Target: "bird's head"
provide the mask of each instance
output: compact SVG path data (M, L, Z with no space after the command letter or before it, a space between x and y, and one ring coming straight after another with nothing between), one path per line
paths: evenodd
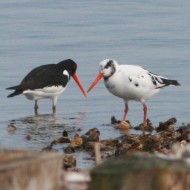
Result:
M77 64L72 60L71 59L67 59L67 60L62 61L58 63L58 67L62 70L63 74L65 73L66 76L66 72L69 78L72 76L73 76L74 72L75 74L77 69Z
M100 73L103 73L104 78L108 78L114 74L116 70L116 68L117 62L115 60L111 59L106 59L100 62Z
M87 91L88 93L93 87L94 89L94 87L104 76L105 81L106 80L114 74L116 70L118 63L113 59L106 59L100 62L100 71L96 78Z
M63 71L63 75L67 75L69 77L67 78L73 77L73 78L84 95L85 96L86 96L86 92L83 87L81 82L80 81L80 80L76 73L77 68L77 64L72 60L71 59L67 59L67 60L62 61L58 63L58 64Z

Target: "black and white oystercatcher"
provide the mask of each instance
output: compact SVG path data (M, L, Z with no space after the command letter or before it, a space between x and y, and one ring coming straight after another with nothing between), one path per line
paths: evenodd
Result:
M139 66L135 65L119 65L115 60L111 59L106 59L100 62L100 71L97 77L93 83L92 83L87 92L89 92L100 80L100 79L104 78L104 81L105 85L109 92L116 96L121 98L124 100L125 106L123 120L125 120L128 112L128 101L133 100L139 101L142 103L143 107L144 115L143 126L147 126L147 107L145 103L145 101L157 93L158 93L161 88L168 86L179 86L180 84L175 80L171 80L161 76L152 73L147 70L146 70Z
M6 88L9 90L15 90L14 92L9 95L8 96L8 97L12 97L18 95L23 94L30 100L34 100L35 102L34 109L37 115L38 105L37 103L38 99L52 99L53 104L52 107L53 113L57 112L56 111L56 105L58 97L64 92L70 79L70 77L73 77L85 97L86 93L76 73L77 68L77 64L72 60L71 59L67 59L56 64L51 64L43 65L33 69L33 70L26 75L19 85Z

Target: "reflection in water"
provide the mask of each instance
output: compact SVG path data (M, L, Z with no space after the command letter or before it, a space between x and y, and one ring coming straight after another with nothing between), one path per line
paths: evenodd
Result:
M85 116L86 116L84 112L80 112L79 111L78 116L75 121L75 125L78 126L82 126L84 124L85 120Z
M75 117L71 118L67 118L60 115L52 114L45 114L30 116L23 117L18 119L11 120L10 124L13 124L18 128L12 136L17 136L17 135L21 136L25 135L25 136L29 135L31 136L31 140L30 141L31 145L30 148L32 149L39 150L50 143L53 140L60 137L61 136L63 131L66 130L71 138L76 134L78 129L81 128L84 122L85 117L85 113L77 113L79 114ZM15 145L18 148L25 148L26 142L29 143L27 139L22 140L19 144Z
M13 133L9 133L10 140L9 141L9 147L20 149L24 149L41 150L52 142L52 141L61 137L64 130L66 130L68 133L69 138L73 138L75 134L79 132L78 129L83 127L84 122L86 117L85 113L80 112L76 117L68 118L64 117L60 115L52 114L45 114L28 116L17 119L11 120L10 124L15 125L17 129ZM73 154L76 156L78 161L77 167L84 167L84 162L86 166L86 167L90 166L94 163L92 159L91 158L90 160L91 156L88 152L78 152ZM67 144L59 144L52 148L54 148L54 150L61 151L69 145ZM27 138L29 136L32 138ZM18 139L20 139L19 143Z

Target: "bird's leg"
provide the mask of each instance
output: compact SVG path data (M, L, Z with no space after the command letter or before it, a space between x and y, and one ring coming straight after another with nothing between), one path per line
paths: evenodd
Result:
M37 114L38 116L38 107L37 100L35 100L34 111L36 116Z
M56 105L53 105L52 108L53 114L57 113L56 112Z
M144 127L147 126L147 107L145 103L143 103L143 107L144 115L143 125Z
M129 109L128 108L128 103L125 103L125 107L124 112L123 121L127 120L126 119L127 114Z
M56 113L56 109L57 97L54 97L52 100L52 105L53 103L52 107L52 111L54 115Z
M128 103L125 102L125 106L124 113L122 121L125 121L126 119L127 114L129 109L128 108ZM116 129L119 127L119 123L115 123L114 126Z

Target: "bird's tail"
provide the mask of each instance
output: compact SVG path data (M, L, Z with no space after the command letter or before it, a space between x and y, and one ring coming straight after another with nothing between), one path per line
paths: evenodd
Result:
M173 80L167 79L162 78L163 82L165 85L166 86L180 86L180 84L177 80Z
M14 97L14 96L22 94L22 91L16 91L12 93L7 96L9 98L10 97Z
M16 88L20 87L18 86L14 86L6 88L8 90L15 90L15 91L7 96L7 97L11 97L22 94L23 91Z
M177 80L173 80L157 75L149 72L149 74L151 78L153 83L156 87L157 88L162 88L168 86L180 86L180 84Z

